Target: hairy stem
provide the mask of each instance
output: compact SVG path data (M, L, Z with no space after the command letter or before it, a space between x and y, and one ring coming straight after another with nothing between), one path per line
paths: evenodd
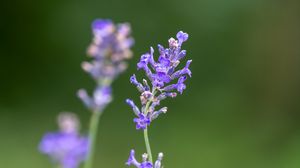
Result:
M84 168L92 168L93 161L93 157L95 152L94 147L95 149L95 144L97 135L98 125L101 114L101 112L96 111L94 112L93 112L92 116L91 116L89 132L89 140L88 151L87 158L84 165Z

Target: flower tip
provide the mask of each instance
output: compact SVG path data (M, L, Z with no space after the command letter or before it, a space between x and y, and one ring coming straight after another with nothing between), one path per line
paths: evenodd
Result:
M134 159L135 151L132 149L131 149L129 157L126 163L127 166L130 166L132 163Z
M153 55L154 51L154 49L151 45L150 50L150 54Z
M77 96L81 98L88 96L87 95L87 93L85 89L79 89L77 93Z
M161 151L158 155L158 158L161 160L163 157L163 153Z
M89 72L93 67L93 65L88 62L82 62L81 66L84 71Z
M130 78L130 82L133 84L137 84L138 83L136 77L136 75L134 73Z
M176 36L179 41L183 42L187 40L189 36L188 35L188 34L182 31L179 31Z
M126 99L126 103L128 104L132 104L134 102L130 99Z
M112 23L112 21L108 19L97 19L93 21L92 24L92 29L95 29L93 30L98 29L102 29L106 27L107 26L111 25Z
M163 113L166 113L168 109L167 107L164 107L161 109Z
M175 92L173 93L171 93L171 98L173 98L177 97L177 93Z
M76 134L79 129L80 125L79 119L78 118L76 114L69 112L63 112L59 114L57 119L59 127L61 131L61 132L65 133Z
M172 48L178 48L179 44L178 45L178 41L171 37L168 41L169 43L169 47Z

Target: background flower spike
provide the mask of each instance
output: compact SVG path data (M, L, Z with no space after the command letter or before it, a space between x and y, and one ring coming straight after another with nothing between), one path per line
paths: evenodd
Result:
M60 129L58 132L54 132L46 133L42 139L39 145L39 149L41 153L48 155L51 160L56 164L62 168L77 168L86 158L88 150L88 137L80 135L79 130L80 124L78 119L76 115L72 113L68 113L64 112L58 116L58 124Z

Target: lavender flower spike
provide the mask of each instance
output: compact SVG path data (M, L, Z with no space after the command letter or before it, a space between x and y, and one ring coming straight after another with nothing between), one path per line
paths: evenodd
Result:
M149 161L148 160L148 156L147 154L143 154L142 156L143 160L141 163L136 160L135 155L135 151L133 150L131 150L130 155L127 162L126 163L127 166L131 166L132 165L136 167L137 168L163 168L161 167L161 163L163 155L162 153L159 153L158 158L155 163L154 167L153 166L153 164Z
M149 86L147 80L143 79L143 84L138 81L135 75L131 76L130 81L133 85L134 84L141 93L141 102L142 106L140 111L138 107L127 102L133 109L134 113L139 117L134 119L137 129L145 129L149 125L151 121L157 118L161 113L166 113L167 109L166 107L162 109L157 111L155 110L156 106L160 105L160 101L168 97L176 97L177 93L175 92L182 94L186 87L185 82L189 76L191 78L192 73L189 68L192 60L188 60L185 65L183 69L176 70L178 66L182 60L186 55L186 51L181 49L183 42L187 41L188 37L188 34L181 31L176 34L177 40L173 38L169 38L169 48L165 48L158 44L159 52L160 56L158 57L158 61L155 61L154 56L154 49L151 47L150 53L143 54L140 59L137 65L138 69L143 69L148 79L151 83L152 87Z
M150 144L148 134L148 128L153 120L157 119L162 114L166 114L168 107L162 107L158 111L156 107L160 105L161 101L169 97L174 98L177 96L177 92L183 95L183 91L187 88L185 81L193 74L189 68L192 60L188 60L183 69L178 69L178 66L182 60L186 57L186 51L181 49L183 44L188 38L188 34L180 31L176 35L177 39L171 38L168 40L169 44L169 48L165 48L161 45L158 45L159 55L158 59L154 59L154 49L150 46L150 52L142 55L137 65L137 70L144 70L145 74L148 79L149 80L143 79L141 83L137 79L135 75L131 76L130 82L136 86L139 92L141 92L140 96L141 106L140 108L135 105L131 99L127 99L127 104L133 109L134 113L137 117L133 120L136 125L136 130L143 130L146 149L147 151L147 156L142 163L137 162L134 156L134 151L132 151L129 159L126 165L133 165L139 168L153 168L153 163L155 168L161 168L161 161L164 154L159 153L157 161L153 162ZM147 84L148 82L152 85Z
M131 48L134 42L133 38L130 36L131 30L129 24L125 23L115 25L111 20L103 19L96 19L92 24L93 38L92 42L89 47L87 53L92 59L90 62L83 62L82 65L83 70L90 74L97 84L97 87L94 92L93 96L89 96L87 92L83 89L80 89L77 94L78 96L87 107L88 108L95 112L100 112L111 102L112 98L111 90L110 86L114 79L121 73L126 70L127 66L126 60L132 57Z
M92 28L94 37L92 43L88 49L88 55L94 59L91 63L83 63L83 69L89 73L96 80L108 80L106 79L112 80L116 77L126 69L127 65L124 61L132 57L132 53L130 49L134 42L133 38L130 36L131 30L129 24L125 23L115 25L111 20L107 20L97 19L92 24Z
M97 130L99 119L105 108L112 100L112 93L111 84L120 74L126 70L127 66L126 60L132 57L132 53L131 48L133 45L134 41L131 35L131 30L130 25L126 23L118 24L114 24L111 20L105 19L96 19L92 24L93 39L87 51L88 56L93 60L87 62L83 62L82 65L83 70L87 72L96 82L96 87L93 92L91 97L85 89L80 89L77 94L86 107L92 112L92 116L90 121L89 136L89 148L86 162L85 163L84 168L92 168L92 162L94 153L94 149L96 138Z
M58 122L60 127L60 131L58 132L47 133L42 139L40 143L39 148L40 152L49 156L54 163L59 165L63 168L78 168L80 163L85 160L88 148L88 139L84 136L79 135L78 131L79 127L79 122L77 118L74 114L70 113L61 113L58 118Z

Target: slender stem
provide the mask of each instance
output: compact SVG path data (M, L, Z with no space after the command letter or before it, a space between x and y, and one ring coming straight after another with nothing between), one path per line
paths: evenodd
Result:
M147 126L144 130L144 138L147 152L148 156L150 162L153 163L151 148L148 135L148 130ZM151 104L153 100L152 99L148 101L145 108L144 114L148 115L147 114L149 110L150 104ZM156 89L155 88L152 92L153 97L154 97L156 93Z
M89 132L89 140L88 153L87 158L84 165L84 168L92 168L93 158L95 152L94 147L95 149L95 144L97 135L98 125L101 114L102 113L98 111L94 111L96 112L93 112L92 116L91 116Z
M144 136L146 148L148 156L150 162L153 163L152 156L152 155L149 139L148 134L148 130L146 127L144 130Z
M92 110L92 115L90 121L88 136L89 136L88 152L86 160L84 164L84 168L92 168L94 154L95 152L95 146L97 135L98 125L102 112L101 110L94 110L93 112ZM97 81L97 85L103 87L110 86L113 80L105 78L104 79Z

